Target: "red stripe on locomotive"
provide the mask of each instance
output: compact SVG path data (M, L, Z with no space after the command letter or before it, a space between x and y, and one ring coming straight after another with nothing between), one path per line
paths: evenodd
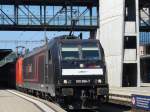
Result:
M20 85L19 86L23 84L23 76L22 78L23 74L23 68L22 70L23 66L23 59L21 58L19 58L16 63L16 85Z

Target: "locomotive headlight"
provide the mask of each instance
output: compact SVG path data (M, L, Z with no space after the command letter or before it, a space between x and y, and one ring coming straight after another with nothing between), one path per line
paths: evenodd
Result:
M64 80L64 84L67 84L67 80Z
M83 68L84 66L84 64L80 64L80 68Z
M98 79L98 83L102 83L102 80L100 79Z

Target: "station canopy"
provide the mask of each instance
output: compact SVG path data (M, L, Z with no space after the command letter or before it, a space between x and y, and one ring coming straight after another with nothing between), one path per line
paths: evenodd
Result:
M10 49L0 49L0 60L1 60L11 53L13 51Z

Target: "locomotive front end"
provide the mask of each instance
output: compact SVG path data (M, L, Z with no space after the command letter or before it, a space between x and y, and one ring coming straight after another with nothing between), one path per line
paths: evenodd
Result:
M94 106L99 106L102 102L106 102L108 99L108 87L106 74L106 70L104 57L104 53L99 41L95 40L76 40L72 41L68 40L66 41L62 41L60 47L60 62L61 74L57 79L57 92L58 96L61 96L61 103L69 105L73 108L79 108L86 107L91 108Z

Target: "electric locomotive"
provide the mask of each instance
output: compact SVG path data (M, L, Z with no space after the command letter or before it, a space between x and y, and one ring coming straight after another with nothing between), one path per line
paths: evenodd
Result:
M21 86L18 86L35 94L38 95L44 96L51 99L59 104L65 108L79 109L87 107L88 108L92 108L97 105L98 107L101 102L107 102L109 90L108 87L105 62L103 49L99 41L90 39L84 40L78 38L73 36L62 35L64 36L57 37L52 40L48 43L42 47L36 49L32 52L27 55L23 58L23 82Z

